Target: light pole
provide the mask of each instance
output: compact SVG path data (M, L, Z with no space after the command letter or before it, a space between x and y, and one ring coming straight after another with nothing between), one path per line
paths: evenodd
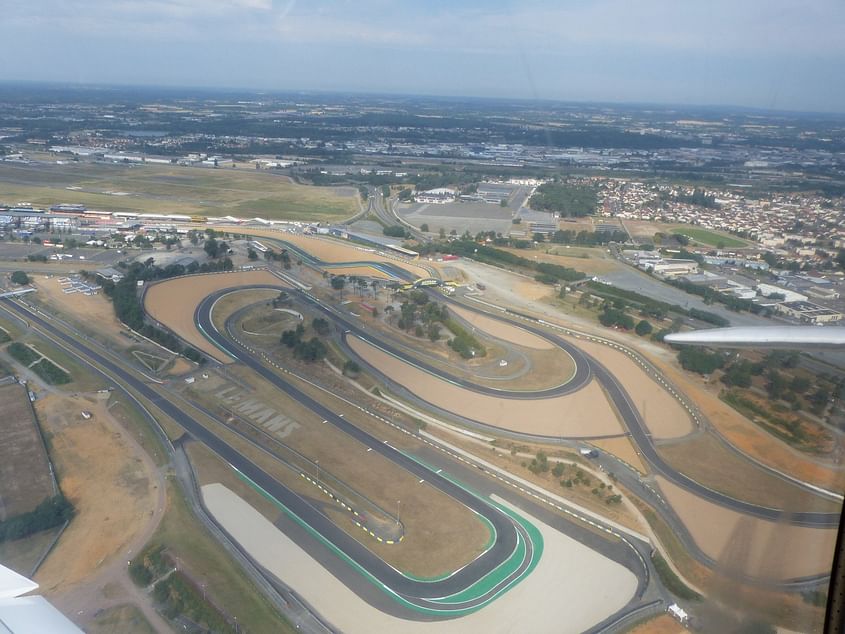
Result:
M402 523L400 521L400 500L397 500L397 510L396 523L398 524Z

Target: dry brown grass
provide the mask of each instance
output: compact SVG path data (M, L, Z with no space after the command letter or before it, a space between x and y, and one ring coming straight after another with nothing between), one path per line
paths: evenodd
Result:
M450 571L474 558L486 543L489 536L487 528L469 510L425 483L419 483L416 478L376 452L367 452L366 448L329 424L325 424L310 411L279 393L273 386L257 378L239 372L239 378L247 381L254 390L249 397L257 398L300 423L301 427L283 441L311 460L318 461L324 474L329 473L367 497L389 513L395 513L397 499L401 501L401 518L407 535L400 545L381 544L353 524L347 511L336 514L338 524L364 545L386 559L392 565L419 576L434 576ZM299 476L229 434L225 434L245 454L291 488L307 496L322 497L322 493ZM362 415L357 408L328 398L332 409L356 424ZM209 394L219 388L213 382L202 385L208 390L202 400L213 403L215 399ZM387 438L383 424L376 424L373 428L381 431L378 438Z
M679 634L690 631L677 621L667 614L662 614L636 626L632 629L628 630L626 634Z
M128 346L129 340L119 334L127 329L116 317L111 303L103 293L87 296L81 293L65 294L57 277L34 276L34 284L38 289L38 293L31 296L34 300L44 303L52 312L57 310L68 316L79 326L89 332L108 336L110 340L123 347Z
M94 574L103 562L117 555L144 525L155 508L156 493L151 482L153 477L145 468L145 464L124 436L120 427L111 417L102 399L81 396L69 397L50 396L38 401L38 413L50 433L56 468L63 491L74 505L77 513L55 548L37 573L36 579L47 592L67 589ZM93 413L91 420L85 420L79 415L83 409Z
M649 353L648 358L663 371L669 379L691 399L721 434L737 448L765 464L808 482L836 491L845 490L845 469L823 464L809 456L803 454L771 436L734 409L719 399L720 386L707 384L699 377L690 374L680 368L674 360L669 361Z
M839 512L840 504L826 498L821 498L766 472L736 455L710 434L705 433L696 437L660 446L657 451L675 468L708 487L721 491L735 498L770 507L796 511Z
M623 505L609 505L600 501L591 491L598 482L581 460L580 456L551 445L513 443L506 441L498 441L495 448L489 444L474 440L457 433L430 426L425 431L463 449L507 471L536 484L550 492L572 501L636 531L642 531L642 527L638 519ZM550 466L559 461L580 466L591 478L591 485L580 484L569 487L561 486L559 479L550 473L533 473L522 465L530 463L531 458L525 456L533 456L540 451L546 453ZM511 447L519 453L513 455L510 451Z

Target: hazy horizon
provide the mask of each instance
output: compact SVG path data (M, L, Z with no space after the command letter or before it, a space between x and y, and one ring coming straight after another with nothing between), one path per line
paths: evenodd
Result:
M417 3L374 0L356 3L320 0L305 4L290 0L117 0L82 0L74 3L46 0L37 6L16 2L7 7L0 30L5 45L0 53L0 79L12 81L282 92L306 91L681 106L720 106L796 112L845 113L845 82L837 81L845 66L845 3L824 0L808 5L792 0L749 0L737 6L727 0L715 0L705 5L663 0L628 3L623 0L507 2L503 0Z

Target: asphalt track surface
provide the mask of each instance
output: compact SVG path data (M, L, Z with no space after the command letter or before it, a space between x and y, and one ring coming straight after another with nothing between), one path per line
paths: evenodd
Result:
M218 343L224 345L240 359L294 398L313 408L315 412L407 470L484 517L492 524L496 531L496 539L485 553L450 576L436 581L420 581L407 577L375 555L359 542L338 527L303 498L280 483L185 412L128 371L12 300L3 299L5 306L96 363L174 420L190 435L204 444L262 489L271 495L300 519L371 575L388 591L396 594L412 605L442 612L446 617L449 611L461 612L482 605L514 583L530 567L534 554L532 541L522 526L502 511L428 469L374 437L360 430L259 364L247 353L218 334ZM525 543L525 555L516 570L482 594L462 602L445 604L436 602L440 598L452 596L469 588L511 557L519 546L519 540ZM209 321L207 333L216 332Z
M217 291L203 299L195 310L195 321L203 333L217 346L292 398L305 406L351 437L371 448L418 478L435 487L490 522L496 533L495 542L485 553L445 579L431 582L425 582L409 579L384 562L302 500L306 507L301 515L296 507L288 507L303 520L365 569L388 588L409 600L447 597L467 588L492 571L512 555L517 546L517 535L528 543L527 555L514 572L482 596L460 605L461 610L483 603L509 585L525 572L530 565L533 553L530 539L521 526L506 514L448 480L416 462L401 452L344 419L329 408L292 385L255 358L253 354L241 345L228 339L218 332L211 319L212 308L219 298L233 291L273 287L255 285ZM274 289L290 291L290 288L279 286ZM440 604L422 606L437 609ZM286 505L284 498L276 498ZM412 601L418 605L426 602Z
M704 499L737 512L770 521L782 521L799 526L819 528L835 528L839 526L840 514L816 512L789 512L736 499L718 491L708 488L675 469L663 459L656 449L646 425L627 392L613 374L601 363L564 339L541 328L524 323L516 324L511 320L440 295L436 298L523 329L567 351L576 363L575 377L572 382L541 392L508 391L477 385L467 380L446 374L436 370L396 348L381 342L375 343L366 331L358 323L327 307L309 293L281 287L279 289L295 294L330 317L345 329L344 335L353 334L389 352L407 363L420 367L465 389L499 397L516 399L541 398L571 393L571 383L577 384L579 389L594 376L606 391L642 454L655 473L663 476L671 482ZM366 366L371 368L383 379L391 383L396 383L389 377L384 375L371 365L361 360Z

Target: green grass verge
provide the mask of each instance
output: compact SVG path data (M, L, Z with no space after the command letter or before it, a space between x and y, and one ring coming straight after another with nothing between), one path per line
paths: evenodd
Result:
M45 358L32 366L31 368L42 380L51 385L62 385L71 382L71 376L66 372Z
M172 557L179 556L183 568L193 577L199 576L206 585L208 596L223 613L236 616L243 631L252 632L272 632L282 634L291 634L297 630L276 609L255 586L240 566L193 515L180 489L171 485L168 489L169 506L161 524L151 540L152 545L163 545Z
M659 553L655 551L651 558L656 571L665 587L676 596L681 599L693 601L701 600L701 596L686 585L674 572L663 557Z
M740 248L748 246L747 242L736 237L702 228L685 225L679 225L672 228L673 233L679 233L687 236L696 241L706 245L721 248Z
M23 365L28 366L39 359L39 355L27 346L20 342L13 342L6 348L9 355Z

